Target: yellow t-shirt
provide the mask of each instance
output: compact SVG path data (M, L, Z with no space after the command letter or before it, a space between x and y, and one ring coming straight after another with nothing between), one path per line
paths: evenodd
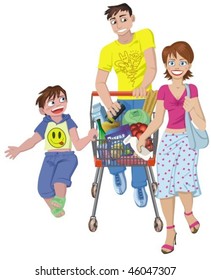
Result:
M102 70L110 72L113 67L117 75L118 81L118 91L131 91L136 88L140 87L143 80L146 69L146 62L144 56L144 51L150 48L154 48L155 46L154 37L152 31L148 29L143 29L133 34L133 39L130 43L126 44L120 44L117 40L107 45L101 50L98 68ZM136 99L136 97L123 97L123 96L118 99ZM151 85L147 88L151 90Z

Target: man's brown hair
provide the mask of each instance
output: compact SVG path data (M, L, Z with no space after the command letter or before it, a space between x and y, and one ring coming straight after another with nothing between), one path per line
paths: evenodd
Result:
M169 46L167 46L163 49L162 54L162 59L164 64L168 63L167 62L168 57L172 55L176 58L178 54L188 61L188 63L192 64L194 57L194 53L191 47L187 42L183 41L178 41ZM189 69L185 75L184 74L183 80L188 79L193 76L191 71ZM169 81L172 78L168 71L166 70L164 74L166 79L167 77Z
M104 14L107 15L107 19L108 21L111 17L116 15L119 11L128 11L131 17L132 13L132 10L128 4L124 3L123 4L112 6L108 6L109 9L106 10Z
M67 95L66 92L61 86L57 85L55 86L49 86L43 90L39 93L41 95L37 98L36 102L36 106L38 103L39 108L44 108L44 107L46 100L48 100L52 98L55 99L55 97L59 97L61 92L64 94L66 99L67 99Z

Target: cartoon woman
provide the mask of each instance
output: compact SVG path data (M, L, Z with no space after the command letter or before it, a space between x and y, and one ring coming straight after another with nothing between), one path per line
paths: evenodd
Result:
M196 85L190 84L190 94L191 98L188 99L184 81L193 76L190 70L194 55L192 48L187 42L179 41L165 47L162 52L162 59L166 68L165 77L173 82L169 85L165 85L161 86L158 92L155 117L146 130L139 139L138 148L145 145L145 140L162 125L164 119L165 111L168 110L168 123L160 142L157 154L157 165L158 187L156 193L156 197L160 199L163 213L166 221L167 227L166 240L161 249L162 253L166 254L172 252L176 243L176 234L174 223L175 197L178 195L184 207L184 214L191 232L195 233L199 230L200 224L192 213L193 203L193 198L201 194L197 173L197 164L199 151L190 148L186 131L185 122L185 111L189 112L193 122L200 130L205 130L206 124L205 118L198 99L198 91Z

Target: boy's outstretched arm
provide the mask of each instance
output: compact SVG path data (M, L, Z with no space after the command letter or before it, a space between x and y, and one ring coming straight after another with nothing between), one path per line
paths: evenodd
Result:
M97 130L94 128L91 129L88 133L88 135L80 139L78 135L77 129L74 127L69 130L70 136L74 146L78 151L83 149L90 141L95 141L96 139L97 134Z
M6 157L10 157L8 158L13 159L20 153L23 152L32 148L39 142L43 139L42 138L36 131L32 137L28 139L24 142L18 147L14 146L8 146L8 150L5 151Z

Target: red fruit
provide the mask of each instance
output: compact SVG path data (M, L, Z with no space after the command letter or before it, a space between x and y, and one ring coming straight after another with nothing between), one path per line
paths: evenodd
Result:
M132 136L136 136L134 135L138 132L138 128L136 124L132 124L131 126L130 124L130 128Z
M152 139L151 138L147 138L145 143L145 147L146 146L152 145Z
M144 132L138 131L135 136L137 137L138 140L140 137L143 133Z
M145 124L139 122L139 123L134 124L130 125L130 128L132 136L136 136L139 140L139 138L144 131L145 131L148 126Z
M132 129L131 132L132 136L136 136L136 134L140 131L136 128Z
M152 144L145 147L150 151L153 151L153 145Z
M137 128L137 124L134 124L130 125L130 127L131 131L136 128Z
M139 126L139 130L143 132L147 129L148 126L146 124L142 124Z
M153 146L152 139L151 138L147 138L145 142L145 146L149 151L153 151Z

